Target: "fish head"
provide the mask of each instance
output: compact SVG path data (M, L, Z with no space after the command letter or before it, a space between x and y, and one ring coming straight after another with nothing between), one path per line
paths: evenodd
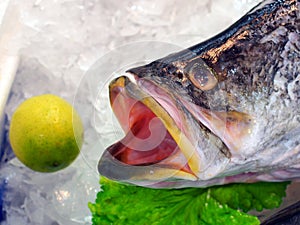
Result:
M123 139L107 148L100 160L98 166L99 173L112 179L144 186L157 187L169 186L176 187L186 181L192 182L200 180L209 180L223 173L233 155L240 158L243 153L239 151L252 131L254 122L253 116L244 112L240 103L245 100L245 94L242 89L236 88L232 81L220 78L214 69L208 66L203 59L198 57L185 62L173 62L169 64L158 62L129 70L125 76L118 77L111 82L109 88L111 106L126 135Z

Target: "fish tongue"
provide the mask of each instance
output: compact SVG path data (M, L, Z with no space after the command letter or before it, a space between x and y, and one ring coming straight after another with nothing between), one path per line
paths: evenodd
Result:
M168 157L177 147L176 143L171 136L167 131L164 126L160 119L155 116L150 110L143 109L143 118L135 117L136 121L135 122L122 140L115 144L115 147L111 149L114 157L118 159L124 163L131 165L147 165L156 163Z

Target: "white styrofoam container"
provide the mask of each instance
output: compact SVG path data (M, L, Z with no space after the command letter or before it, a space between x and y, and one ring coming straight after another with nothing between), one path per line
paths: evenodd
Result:
M19 21L19 16L18 7L15 6L14 1L2 0L0 4L0 60L0 148L2 143L4 130L4 110L10 91L19 63L19 54L18 56L19 45L17 40L20 37L21 25Z

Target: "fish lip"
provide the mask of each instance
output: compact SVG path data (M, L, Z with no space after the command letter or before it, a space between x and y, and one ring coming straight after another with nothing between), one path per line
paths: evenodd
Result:
M146 180L158 182L159 181L165 181L169 179L173 180L176 179L197 180L196 171L195 165L198 166L197 157L193 157L195 152L189 153L191 155L185 155L187 163L194 165L194 166L189 173L180 171L181 168L172 168L159 162L151 165L143 165L141 166L129 165L116 159L110 152L114 145L112 145L105 150L98 164L98 170L100 174L114 180L122 181L137 184ZM150 95L150 93L146 93L143 80L132 74L126 74L126 76L119 77L112 81L110 85L110 95L112 96L111 92L112 88L116 85L124 86L132 99L144 102L143 98L148 100L152 103L146 106L153 112L156 111L152 108L153 104L157 107L160 105L155 97ZM182 138L177 138L176 144L180 146L187 145L187 138L183 133L178 133L174 135L180 135L186 141L178 140ZM173 119L163 107L160 107L160 112L165 115L166 120L172 121ZM167 130L174 129L180 132L180 130L175 123L168 126ZM128 129L128 124L123 125L123 130ZM111 97L111 103L113 110L115 106ZM116 84L122 80L123 80L123 84ZM153 175L153 173L159 174L158 177ZM144 182L142 186L147 186ZM195 158L191 160L190 158Z

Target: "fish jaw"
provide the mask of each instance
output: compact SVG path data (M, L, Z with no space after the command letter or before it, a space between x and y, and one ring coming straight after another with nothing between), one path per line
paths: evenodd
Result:
M153 98L140 90L137 86L126 77L120 77L111 82L110 87L110 100L112 108L122 127L126 135L123 139L109 147L104 153L99 162L98 167L99 173L111 179L138 184L148 182L155 182L168 179L179 179L196 180L197 178L193 171L196 171L198 166L197 157L192 157L193 153L186 155L182 154L179 147L191 145L186 137L183 137L178 128L173 121ZM166 120L159 118L149 108L155 108L155 112ZM169 127L171 133L165 128ZM172 138L173 134L177 142Z
M124 138L106 149L101 158L98 165L98 169L100 174L114 180L132 183L138 185L155 187L156 184L169 183L176 187L177 181L187 181L194 182L200 180L209 180L223 173L230 160L231 153L222 141L214 134L203 126L193 115L189 113L179 97L174 95L159 85L152 81L129 74L130 79L124 76L118 78L112 81L110 85L110 102L113 110L123 129L126 134Z

